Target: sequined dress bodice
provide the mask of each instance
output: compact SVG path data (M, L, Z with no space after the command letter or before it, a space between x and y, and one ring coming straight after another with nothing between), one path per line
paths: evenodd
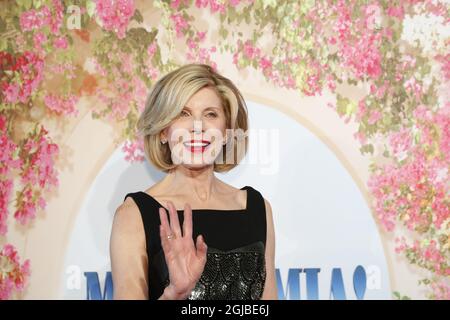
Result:
M208 246L207 261L202 275L188 298L190 300L256 300L261 298L263 292L266 277L265 260L266 230L266 220L264 200L260 192L248 185L240 189L247 189L247 205L245 210L223 210L193 209L193 239L196 239L199 234L203 235ZM149 259L148 272L148 281L149 299L159 299L169 282L169 276L159 236L159 227L160 223L158 209L163 206L147 193L141 192L127 194L132 197L140 209L146 235L147 253ZM178 213L181 226L183 221L183 213L180 209Z

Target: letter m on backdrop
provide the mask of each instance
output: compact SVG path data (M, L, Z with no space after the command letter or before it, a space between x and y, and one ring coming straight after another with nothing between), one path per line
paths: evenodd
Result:
M111 272L106 272L105 284L103 294L101 290L99 278L97 272L83 272L86 278L87 294L87 300L113 300L113 285Z

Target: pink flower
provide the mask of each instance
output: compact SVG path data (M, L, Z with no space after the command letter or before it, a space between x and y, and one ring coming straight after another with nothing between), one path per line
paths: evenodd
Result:
M341 59L342 67L352 70L357 79L361 79L368 76L376 80L381 74L381 54L380 50L381 42L381 34L376 32L375 26L378 25L381 13L378 5L369 5L366 9L364 15L365 21L355 20L351 17L353 9L350 3L340 0L337 4L332 7L337 17L332 30L337 34L338 55ZM361 30L359 33L355 34L355 30ZM334 38L331 43L334 43Z
M404 84L406 91L411 93L415 95L414 96L416 100L420 100L423 92L421 84L413 77L409 78Z
M395 156L399 157L402 153L407 155L401 157L402 162L386 165L378 169L369 179L368 185L375 198L375 209L382 223L389 230L393 229L395 219L398 215L410 231L419 228L427 231L432 222L437 229L442 227L443 222L450 217L450 211L446 199L448 185L446 184L449 164L447 158L430 157L425 155L425 150L430 146L442 144L442 138L448 143L448 137L445 139L446 132L436 140L428 132L431 127L439 129L442 125L443 130L437 129L443 133L450 124L450 116L439 117L437 112L434 116L424 116L427 112L425 107L421 106L416 109L417 114L422 118L428 117L427 122L421 121L416 124L422 140L413 145L411 132L405 128L389 135L389 143ZM433 259L431 251L427 252L427 257Z
M73 79L77 76L75 75L76 67L76 66L70 62L65 62L63 63L57 63L48 65L48 69L51 73L56 74L63 74L65 78L69 79Z
M353 133L355 134L353 135L355 139L357 139L363 146L366 143L367 139L364 133L362 132L355 132L357 133Z
M15 103L19 100L19 96L20 88L18 84L4 84L3 87L5 97L5 101L8 103Z
M369 119L368 118L368 123L371 125L375 124L376 122L382 118L382 114L377 110L372 110L374 111L371 111Z
M336 83L334 77L330 74L329 74L326 76L327 86L333 93L335 91L336 87Z
M30 261L26 260L23 264L20 264L20 258L15 248L10 244L5 244L3 248L0 252L0 261L2 261L2 267L5 267L5 270L1 270L2 272L0 278L0 300L5 300L10 298L14 290L19 291L19 292L23 290L27 282L30 275Z
M432 294L431 298L434 300L450 300L450 285L447 284L443 282L441 283L432 283L431 286L432 290Z
M389 137L389 143L392 149L394 155L397 155L403 152L409 151L412 146L412 138L410 130L404 128L400 130L401 131L391 133Z
M53 44L56 48L63 49L67 49L68 45L68 41L67 41L66 37L62 36L63 37L59 37L54 40Z
M7 231L7 227L8 207L13 187L13 183L12 180L6 180L0 179L0 235L4 236L4 234L5 236Z
M58 146L50 141L47 135L47 132L42 126L40 130L29 137L23 147L24 156L28 160L22 164L22 182L24 185L29 184L40 189L49 188L51 184L55 186L58 184L57 173L54 168L55 159L59 152Z
M108 31L112 31L116 33L119 39L123 39L129 23L134 14L135 10L134 0L97 0L96 7L96 13L102 23L102 27Z
M400 237L402 238L397 237L395 240L396 245L395 250L397 254L404 252L407 247L406 241L405 237Z
M445 81L449 81L450 79L450 53L445 55L438 55L434 58L441 63L441 71L443 75L443 77Z
M141 112L144 110L148 90L145 84L140 78L136 76L137 77L133 77L132 84L134 91L135 100L138 111Z
M7 130L5 117L0 115L0 235L5 235L7 231L7 227L8 207L13 188L13 181L11 178L13 170L18 168L23 164L16 151L18 147L10 138Z
M6 124L6 120L4 116L0 115L0 175L5 177L8 176L9 172L13 169L19 168L21 164L21 161L16 153L18 147L10 137L7 131Z
M233 7L235 7L239 5L241 1L242 0L230 0L230 5Z
M62 4L61 0L52 0L54 15L51 16L50 23L50 28L53 34L58 34L61 27L63 23L64 13L64 8Z
M170 19L175 23L175 27L177 35L177 37L182 37L183 35L183 31L188 28L188 24L186 20L184 18L182 14L174 14L170 16Z
M243 54L249 59L256 59L260 57L260 54L261 52L259 48L254 47L250 40L248 40L244 43L243 48Z
M105 68L100 64L96 58L92 58L92 62L95 68L95 70L100 76L105 77L107 76L107 72Z
M413 112L414 117L418 120L423 121L430 121L434 118L433 117L431 110L424 105L420 105L416 107L416 108Z
M130 74L130 76L133 72L133 58L131 54L128 54L123 52L119 52L117 55L120 60L122 64L121 68L122 70L125 74Z
M56 186L58 183L57 173L54 168L55 159L59 152L59 147L55 144L50 142L47 136L47 132L42 126L39 131L33 132L27 139L22 149L23 156L28 160L22 164L21 181L25 187L17 196L16 211L13 216L22 224L26 224L29 220L34 218L38 208L44 209L46 204L43 195L44 190L49 190L51 185Z
M320 65L316 62L315 62L311 64L311 68L313 72L307 76L306 83L307 87L306 85L302 90L302 92L308 96L313 96L317 94L321 94L322 87L321 84L321 72Z
M149 59L152 59L157 49L157 44L156 42L152 42L148 47L147 49L147 53L149 57Z
M38 10L33 9L28 11L23 12L20 17L20 25L23 32L30 31L37 29L40 29L45 26L49 26L50 29L53 34L58 34L63 22L64 8L60 0L52 0L52 12L49 7L45 5Z
M66 97L61 97L51 94L47 94L44 99L46 106L51 110L61 115L77 115L78 111L76 108L76 104L78 100L78 97L74 95L70 95Z
M178 9L181 0L172 0L170 4L171 8L176 9Z
M33 200L33 193L32 189L29 187L25 189L25 190L21 195L19 208L16 211L14 215L15 219L24 225L25 224L30 220L34 219L35 217L36 212L37 208L36 209L36 204Z
M146 73L147 77L153 80L154 80L158 79L159 75L159 70L150 65L148 65L145 71L146 71Z
M47 43L48 39L44 32L36 32L33 37L34 48L39 55L41 57L45 56L45 52L42 47L43 44Z
M98 96L101 101L108 106L111 110L109 119L116 119L120 120L125 118L130 111L134 96L133 95L133 89L130 85L129 81L125 79L119 78L114 81L112 86L115 90L114 92L108 91L106 95L100 92Z
M224 4L216 0L210 0L209 3L210 1L211 12L214 13L218 11L222 14L226 13L225 12L225 8L226 8Z
M216 68L216 64L211 58L211 54L217 52L217 47L213 46L208 49L209 48L201 48L198 42L196 42L192 39L187 39L186 43L189 50L186 54L186 59L190 62L201 63L209 65L214 69ZM199 35L204 37L204 34Z
M365 17L366 21L365 22L368 29L373 30L381 23L381 9L378 5L374 4L371 4L366 7L365 12Z
M31 95L37 88L43 78L43 73L44 63L43 59L34 53L27 51L20 55L14 57L7 53L0 52L0 65L2 69L10 71L9 73L3 73L0 77L0 87L4 93L4 98L6 103L14 104L19 102L26 103Z
M182 0L171 0L170 6L172 6L170 7L176 10L179 8L180 4L182 4ZM187 6L191 3L189 3L190 1L188 0L184 0L184 4Z
M202 42L205 38L206 32L197 32L198 42Z
M33 9L28 11L23 12L20 16L20 25L23 32L31 31L35 29L38 29L47 24L49 20L51 15L50 11L47 6L43 6L41 10L38 11Z
M387 14L392 17L397 17L395 18L403 19L404 15L404 12L403 7L399 6L398 7L394 6L389 6L387 10Z
M294 78L290 75L288 75L286 79L282 79L283 81L282 86L288 89L296 89L296 82ZM304 93L308 94L307 92L303 91Z
M376 79L381 75L381 54L379 48L381 44L381 38L379 34L364 34L354 43L347 43L345 42L340 44L341 48L339 53L342 59L343 66L351 69L357 79L361 79L366 76Z
M342 41L344 41L350 34L350 28L352 24L351 12L350 8L346 5L344 1L339 1L337 5L336 6L336 12L337 16L338 16L334 26L333 27L333 31L337 32L338 36L338 38Z
M131 162L141 162L145 160L144 153L144 146L143 139L141 138L134 141L126 141L122 148L122 150L125 154L125 160Z
M272 68L272 62L268 59L266 57L262 57L259 62L259 65L262 70L263 68L263 71L267 71L265 70L268 69Z
M377 88L374 84L371 84L370 89L370 93L375 95L376 97L380 99L384 97L386 90L387 92L388 86L389 85L386 80L385 83L385 84Z
M120 120L125 119L134 106L141 110L144 108L147 90L145 83L140 79L134 75L134 65L133 56L126 54L119 50L112 50L109 56L113 61L121 61L121 64L113 64L108 74L111 84L107 87L96 87L96 95L102 103L96 107L95 114L107 114L109 120ZM153 80L159 77L159 71L149 63L144 67L144 72L147 77ZM98 67L103 70L102 66L98 63Z
M187 41L187 45L190 50L192 50L198 48L198 44L192 39L188 39Z
M195 3L196 7L199 8L206 8L208 6L209 0L196 0Z

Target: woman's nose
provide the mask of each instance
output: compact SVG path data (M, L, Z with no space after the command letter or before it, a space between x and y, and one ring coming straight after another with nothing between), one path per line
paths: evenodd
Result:
M197 133L202 133L200 132L204 131L203 125L202 121L196 120L194 120L192 131L192 132Z

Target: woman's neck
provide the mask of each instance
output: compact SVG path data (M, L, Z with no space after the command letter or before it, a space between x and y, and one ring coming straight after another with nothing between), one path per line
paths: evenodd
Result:
M206 166L198 169L196 168L190 168L182 166L177 166L177 168L168 173L164 179L164 185L175 194L190 194L202 202L206 202L210 200L212 195L218 188L219 181L214 174L213 166Z

